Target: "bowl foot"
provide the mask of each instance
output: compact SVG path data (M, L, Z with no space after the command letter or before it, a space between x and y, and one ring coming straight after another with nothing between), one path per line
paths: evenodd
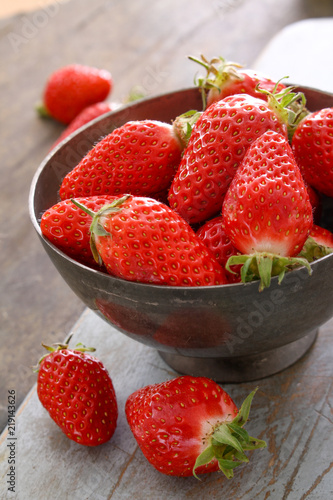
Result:
M204 376L222 383L229 383L244 382L263 378L272 375L285 369L293 364L305 354L314 342L319 330L315 330L300 339L289 344L268 351L253 355L236 357L220 358L191 357L159 351L160 356L169 366L179 373L194 376Z

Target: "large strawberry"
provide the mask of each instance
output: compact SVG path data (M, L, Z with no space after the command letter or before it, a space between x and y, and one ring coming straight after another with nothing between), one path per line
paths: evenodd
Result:
M90 226L92 221L92 217L84 211L76 206L69 200L64 200L54 205L43 213L40 224L42 234L58 248L67 255L81 263L96 267L96 262L91 251L90 244ZM104 196L98 196L78 198L78 201L93 211L98 211L100 208L113 201L115 197L106 195Z
M111 438L115 431L117 423L118 411L116 396L112 381L102 362L86 352L96 350L79 345L73 350L68 348L68 344L55 344L54 347L45 346L50 353L41 358L38 366L37 392L39 399L54 421L69 438L80 444L88 446L96 446L106 442Z
M79 64L73 64L59 68L51 74L46 83L43 96L43 103L38 109L41 114L49 116L65 124L69 124L83 109L92 104L99 102L104 101L111 91L113 86L113 82L111 74L106 70Z
M261 278L260 289L269 286L271 275L279 274L281 281L287 268L297 265L306 265L311 273L310 266L306 260L295 257L301 250L313 225L312 209L306 187L287 140L282 135L272 131L267 131L251 145L230 186L224 199L222 212L226 231L235 247L239 249L245 255L230 257L228 264L243 264L241 275L244 282L249 277L256 276Z
M116 195L128 193L143 196L148 196L161 191L169 187L172 179L178 167L181 157L182 148L170 124L152 120L141 120L128 122L116 129L100 141L63 180L60 190L60 199L82 196L90 196L100 194L112 194Z
M50 149L53 149L61 142L71 134L81 127L85 125L90 122L96 118L116 109L119 105L115 103L111 103L104 101L106 102L99 102L91 105L83 109L70 123L54 143Z
M203 224L196 232L197 235L211 251L217 260L224 269L228 260L231 256L240 254L239 250L235 248L225 230L222 216L218 216ZM225 269L227 278L230 283L240 282L240 273L239 275L240 266L235 267L232 273Z
M250 437L243 427L247 420L255 390L248 396L239 411L230 397L216 382L204 377L183 376L155 385L150 385L138 390L128 397L125 408L127 419L132 432L147 460L161 473L174 476L189 476L221 470L228 478L232 477L234 468L249 460L243 451L266 447L266 442Z
M267 95L257 90L258 86L270 92L276 91L281 92L285 87L281 82L275 82L270 78L251 69L244 68L239 64L234 62L228 61L221 57L215 57L209 61L201 54L201 59L191 56L189 58L204 67L207 71L206 76L197 78L196 83L202 91L205 106L209 106L213 103L230 95L239 94L247 94L262 99L267 100Z
M95 213L88 211L93 218L91 229L91 245L97 261L103 262L107 270L111 274L130 281L167 285L182 286L199 286L223 284L227 281L223 270L210 252L190 227L182 218L166 205L151 198L127 195L116 200ZM73 201L79 208L86 209L74 199Z
M237 94L221 100L211 105L200 117L194 125L187 147L184 152L181 163L172 183L168 197L170 206L189 222L194 223L206 220L219 212L222 204L222 198L247 150L254 140L268 130L273 130L287 136L288 120L295 120L295 115L288 107L299 95L288 90L282 95L271 95L268 103L255 97Z
M296 129L292 139L292 147L295 158L307 183L322 193L333 198L333 108L325 108L309 114L301 121Z

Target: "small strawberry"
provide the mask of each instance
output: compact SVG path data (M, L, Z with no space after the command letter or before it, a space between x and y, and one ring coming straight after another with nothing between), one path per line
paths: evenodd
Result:
M300 122L295 131L292 140L292 149L297 162L304 178L308 184L329 197L333 197L333 108L325 108L309 114Z
M115 431L117 422L118 412L116 396L110 376L101 361L86 352L96 350L79 345L73 350L68 348L68 344L55 344L54 347L44 346L50 352L39 360L37 384L37 393L40 401L55 422L68 437L80 444L88 446L96 446L109 441Z
M289 90L282 96L271 96L268 103L260 99L247 95L235 95L228 97L213 104L202 114L193 127L188 145L184 152L180 165L171 185L168 198L170 206L191 224L207 220L220 212L223 197L234 175L248 148L254 140L268 130L273 130L287 136L288 120L297 120L297 116L288 107L292 101L296 99L298 95Z
M78 64L72 64L67 66L62 67L51 74L45 86L43 98L43 103L38 109L41 115L50 116L59 121L65 124L69 124L84 108L98 102L104 101L111 91L113 86L113 82L111 74L106 70Z
M309 262L313 261L330 254L333 253L333 233L327 229L320 226L314 224L305 243L299 256L306 258Z
M61 142L71 134L81 127L85 125L96 118L116 109L119 105L115 103L103 102L98 102L87 107L82 110L70 123L51 147L51 151L53 149Z
M261 278L260 289L269 286L271 275L278 274L280 282L289 266L304 265L312 272L307 260L296 258L304 244L313 225L312 209L306 187L287 140L281 135L272 131L267 131L251 145L228 190L224 200L222 212L226 232L229 236L234 246L244 254L250 254L231 257L228 262L227 268L232 264L243 264L241 274L243 282L253 275Z
M41 218L40 226L43 236L53 243L59 249L67 255L81 263L94 267L96 267L96 262L91 251L90 244L90 226L92 221L92 217L84 211L73 204L71 200L63 200L53 206L49 209L45 211ZM83 197L78 199L79 203L82 203L92 211L98 211L100 208L113 201L116 197L104 195L106 196Z
M221 57L216 57L209 61L202 55L200 59L190 56L191 61L198 63L206 69L207 73L205 77L198 78L196 83L202 91L205 106L209 107L212 103L234 94L247 94L267 101L267 95L258 91L258 86L262 89L272 92L276 90L279 92L286 88L281 82L274 82L269 78L251 69L243 69L240 64L228 61Z
M197 235L210 250L224 269L229 258L230 257L241 253L234 247L229 237L226 233L222 216L218 216L203 224L196 233ZM241 266L235 266L232 273L225 269L227 279L231 283L239 282L241 280L239 272Z
M248 396L239 411L230 397L217 383L205 377L182 376L159 384L150 385L138 390L128 397L125 408L128 424L144 455L155 468L162 473L173 476L189 476L221 470L229 478L233 477L233 468L249 460L243 451L266 447L265 442L249 436L243 427L247 420L255 390Z
M182 149L179 141L170 124L152 120L143 120L141 121L131 121L116 129L99 142L63 180L60 190L61 199L82 196L90 196L100 194L108 194L115 195L128 193L143 196L149 196L168 188L180 162Z
M224 271L192 229L181 217L164 204L151 198L139 197L126 195L103 207L97 213L87 210L93 218L91 229L91 245L96 260L103 262L109 274L131 281L178 286L201 286L223 284L227 282ZM83 205L78 204L76 200L72 200L79 208L86 209Z

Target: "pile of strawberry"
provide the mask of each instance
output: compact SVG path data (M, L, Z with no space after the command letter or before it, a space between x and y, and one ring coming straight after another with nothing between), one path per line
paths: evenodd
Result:
M198 62L206 68L207 76L197 80L204 99L204 111L189 110L185 115L177 117L172 125L154 120L130 121L110 133L91 149L78 165L67 174L59 187L59 202L44 213L41 220L41 229L44 236L73 259L126 280L177 286L197 286L220 285L242 281L260 280L260 290L270 285L271 276L278 275L281 282L286 271L304 265L311 272L309 262L331 252L333 248L333 234L318 225L322 197L333 197L333 109L329 108L308 112L304 94L220 58L207 61L203 56ZM71 95L71 108L75 98Z

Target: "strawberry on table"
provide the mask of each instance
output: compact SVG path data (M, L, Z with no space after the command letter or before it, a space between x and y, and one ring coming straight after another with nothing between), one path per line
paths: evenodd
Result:
M281 282L286 270L296 265L305 265L312 272L307 260L296 257L301 250L313 225L312 209L306 187L287 140L282 135L269 130L251 145L230 186L224 199L222 212L226 232L234 245L243 255L231 257L227 265L243 264L241 272L242 281L260 276L260 290L269 286L271 275L278 275Z
M90 226L92 221L92 217L84 211L73 204L71 200L63 200L53 206L49 209L45 211L41 218L40 226L43 236L45 237L59 249L67 255L81 263L88 265L92 267L96 267L96 262L93 256L90 246ZM81 197L77 201L83 204L92 211L98 211L100 208L113 201L115 196L103 196Z
M70 123L54 143L50 149L53 149L68 136L81 127L98 117L104 114L115 110L119 105L115 103L111 103L106 101L104 102L99 102L91 105L83 109Z
M118 411L116 396L112 381L107 370L100 360L87 353L96 350L80 344L72 350L65 344L56 344L52 346L44 346L50 352L40 360L36 368L38 372L37 385L37 393L40 401L53 420L70 439L80 444L88 446L96 446L104 443L111 439L115 431L117 423Z
M329 197L333 197L333 108L325 108L309 114L300 122L295 131L292 140L292 149L297 162L304 178L308 184Z
M52 73L45 85L43 97L43 102L38 109L41 115L49 116L65 124L69 124L83 109L92 104L99 102L104 101L111 91L113 86L113 80L111 74L106 70L84 65L76 64L71 64L60 68Z
M181 158L182 148L180 142L174 132L172 125L154 120L141 120L137 121L131 121L116 129L100 141L63 180L60 190L60 199L82 196L90 196L100 194L108 194L115 195L128 193L143 196L148 196L160 192L169 187L177 169Z
M255 390L248 396L239 411L229 395L214 381L205 377L182 376L159 384L150 385L138 390L128 397L125 408L128 424L144 455L155 468L162 473L173 476L189 476L221 470L229 478L233 477L233 469L242 463L250 461L243 451L266 447L266 442L249 436L243 427L247 420Z
M285 87L282 83L274 81L268 77L251 69L244 68L239 64L234 62L228 61L222 57L215 57L209 62L202 54L200 59L192 56L188 57L193 61L198 63L206 69L207 73L205 77L198 77L197 84L202 91L204 102L208 108L213 103L230 95L239 94L247 94L267 101L267 95L258 91L258 86L270 92L276 91L281 92Z
M290 120L298 119L288 107L292 101L296 99L298 95L288 89L283 95L271 95L268 102L262 100L252 96L237 94L223 99L213 104L202 114L193 127L188 145L184 152L180 165L171 185L168 199L171 207L190 223L195 223L207 220L220 212L223 197L232 179L248 148L254 140L268 130L273 130L287 137Z
M90 230L91 236L91 246L96 260L103 263L110 274L127 280L155 284L179 286L203 286L223 284L227 282L223 269L192 229L182 218L166 205L151 198L126 195L117 199L112 203L103 207L96 213L85 208L74 199L72 201L80 208L87 211L93 218Z

